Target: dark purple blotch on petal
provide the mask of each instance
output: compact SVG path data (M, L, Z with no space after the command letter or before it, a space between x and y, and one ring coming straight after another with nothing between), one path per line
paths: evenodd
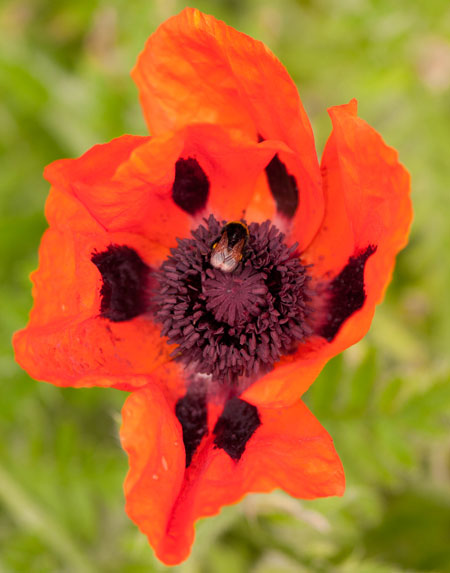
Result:
M125 245L110 245L106 251L93 253L91 259L101 273L103 282L101 289L101 316L115 322L126 321L146 312L148 308L148 289L151 270L143 261L135 250Z
M342 270L329 284L328 289L330 296L326 320L319 330L320 335L330 342L334 339L342 325L351 315L362 307L366 299L366 295L364 281L364 273L365 265L369 257L376 251L377 247L373 245L369 245L365 250L356 255L350 257L346 265Z
M194 215L202 211L206 206L209 194L210 184L207 176L195 158L190 157L185 159L181 158L176 162L175 169L175 178L172 189L172 197L175 203L182 209L190 215Z
M279 158L276 154L265 169L270 190L276 202L277 211L289 218L294 216L299 204L299 196L297 184L295 177L288 172L285 164Z
M191 387L186 394L186 395L178 400L175 407L175 413L182 427L183 439L186 455L186 468L190 465L192 458L200 443L204 435L208 433L207 420L207 411L206 394L203 388Z
M238 461L244 453L247 443L261 423L257 408L253 405L237 397L233 397L226 402L223 412L217 421L213 431L215 438L214 443L216 447L224 450L233 460Z

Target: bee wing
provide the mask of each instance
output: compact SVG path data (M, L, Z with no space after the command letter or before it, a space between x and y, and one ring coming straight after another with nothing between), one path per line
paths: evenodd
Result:
M210 258L210 262L212 266L216 268L220 268L224 261L227 256L230 252L228 248L228 238L226 234L227 233L223 233L219 241L213 245L212 252Z
M245 244L245 238L237 242L232 248L230 252L231 252L232 256L236 261L240 261L241 260L243 255L242 252L244 248Z
M226 251L228 251L228 236L226 232L225 232L223 233L222 233L221 237L218 243L216 243L216 245L215 250Z

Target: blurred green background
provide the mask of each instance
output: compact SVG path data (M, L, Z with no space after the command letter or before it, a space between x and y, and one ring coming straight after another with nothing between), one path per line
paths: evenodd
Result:
M192 557L176 570L184 572L241 573L310 572L375 573L410 571L450 572L450 192L450 6L448 0L277 0L212 0L190 3L266 43L285 64L297 84L315 132L319 155L331 128L325 108L359 98L359 114L382 133L387 142L396 147L412 175L415 218L409 247L399 256L396 274L367 338L331 362L306 396L307 403L332 435L345 467L348 485L344 498L304 502L280 493L252 496L199 525ZM19 571L133 572L162 570L143 536L124 514L122 484L128 465L117 438L124 394L117 391L61 389L32 381L14 364L10 342L12 332L25 325L32 302L28 275L37 265L37 249L45 224L43 208L49 187L41 176L44 165L58 158L78 156L91 146L125 133L146 133L130 71L146 39L158 24L187 5L178 0L58 0L1 0L0 11L0 381L0 572Z

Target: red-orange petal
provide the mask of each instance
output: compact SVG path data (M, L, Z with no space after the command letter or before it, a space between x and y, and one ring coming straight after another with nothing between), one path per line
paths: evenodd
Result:
M126 509L130 517L148 537L153 547L157 548L164 544L167 534L165 527L173 504L173 500L177 498L183 482L185 466L185 457L181 427L174 414L173 407L157 385L132 394L127 399L122 410L123 422L120 433L122 445L129 457L130 468L124 484L124 490L127 504Z
M265 139L276 139L284 142L292 149L305 155L314 167L317 163L313 135L309 121L300 101L296 87L283 66L264 44L193 8L187 8L179 14L164 22L149 39L132 73L133 78L137 84L144 113L151 133L158 134L187 125L206 122L224 126L240 133L245 133L255 142L259 136Z
M174 134L154 138L135 152L129 162L122 167L116 178L125 184L150 182L164 172L156 159L161 154L155 151L159 141L165 139L168 146L171 141L178 141L170 158L170 169L168 177L162 182L157 193L151 197L151 202L133 217L140 222L139 232L148 234L149 218L159 217L167 228L179 238L187 235L187 226L180 226L171 209L168 214L165 201L172 200L171 193L175 175L175 164L178 159L195 159L209 181L209 193L205 208L189 219L189 226L196 227L208 213L213 213L218 219L233 220L243 216L253 195L256 182L275 153L286 147L279 142L266 142L262 144L231 134L221 127L209 124L198 124L185 127ZM167 162L168 153L164 153Z
M188 236L190 228L195 227L211 212L219 219L232 220L243 216L253 195L256 182L273 155L287 147L279 142L266 142L262 144L234 136L219 126L197 124L186 127L175 133L169 133L153 138L138 138L140 143L114 169L102 170L102 163L109 154L114 164L114 154L108 147L117 145L115 141L103 146L97 146L78 159L58 161L47 168L46 176L53 185L76 197L95 221L107 232L131 232L144 236L153 244L169 247L176 246L176 238ZM208 183L207 199L195 214L182 209L173 199L173 189L176 173L176 163L180 161L195 161ZM101 168L96 172L94 163L98 160Z
M376 251L367 260L364 272L364 287L366 298L363 307L356 311L344 322L331 343L318 335L299 348L297 353L282 360L273 371L258 381L244 393L244 398L256 403L278 404L291 403L304 393L330 358L361 339L368 330L377 304L381 301L392 274L396 255L406 244L412 217L409 174L399 162L397 152L385 144L380 135L357 115L356 100L349 104L332 108L330 114L333 124L333 131L324 150L321 167L323 177L326 205L325 215L320 231L303 255L305 262L312 264L311 271L317 282L326 284L339 274L352 256L361 252L371 245L376 247Z
M366 281L371 287L370 296L380 301L390 277L397 253L406 245L408 233L412 218L412 207L409 195L410 189L410 175L398 159L397 151L385 143L378 132L357 116L357 102L353 100L348 104L331 108L329 112L334 128L324 150L321 166L326 203L325 217L321 229L305 255L307 260L313 262L315 276L337 275L354 252L371 244L377 245L377 252L368 260Z
M102 278L98 269L90 260L95 251L105 251L110 244L126 245L134 249L147 264L151 266L153 250L144 239L131 234L121 233L63 231L57 228L50 228L45 233L41 243L39 269L32 274L34 305L28 326L14 335L14 344L17 362L35 378L59 385L89 386L94 385L109 385L129 389L141 385L140 375L150 373L168 360L171 348L160 336L160 329L145 314L124 322L112 322L100 316ZM50 204L59 192L52 190ZM66 202L76 202L73 198L65 197ZM79 220L83 224L81 214Z
M286 70L273 54L260 42L195 9L187 8L178 15L164 22L149 39L132 73L139 90L140 99L150 132L156 135L188 125L205 122L223 126L253 142L259 139L281 141L295 157L290 161L298 183L301 207L294 222L295 240L299 240L303 249L307 246L315 233L323 215L323 202L319 169L312 130L296 88ZM259 220L258 209L262 205L257 196L249 212Z
M108 232L100 218L93 215L88 200L98 191L108 198L108 183L112 181L117 171L148 138L125 136L107 144L95 147L78 159L57 161L46 169L46 176L54 183L46 204L46 214L50 227L44 235L40 246L39 269L32 274L34 305L28 326L14 335L14 345L17 361L34 378L65 386L111 386L130 390L148 382L142 376L149 375L168 361L171 349L160 335L160 329L148 316L139 316L125 322L112 322L101 317L101 291L103 280L98 268L91 260L94 253L105 251L111 244L124 245L133 249L148 267L153 268L168 255L168 248L134 233L119 231ZM86 189L85 202L76 194L80 188ZM132 196L133 188L131 184L129 190Z
M235 462L222 450L215 447L212 430L220 410L211 406L209 424L210 434L203 439L189 468L184 472L184 456L179 449L181 430L177 433L173 418L173 405L166 407L155 395L155 389L147 388L130 395L124 409L124 422L121 432L123 446L130 454L130 469L125 485L128 514L147 536L159 559L170 565L181 562L188 556L194 537L194 523L198 518L216 514L222 506L238 502L248 492L267 492L280 487L294 496L308 499L333 495L342 495L344 490L344 476L342 466L333 446L331 438L301 401L285 409L259 409L261 425L250 439L240 460Z
M47 167L44 174L47 180L58 190L75 198L82 204L89 215L106 232L127 232L143 235L157 250L161 245L167 248L174 246L177 233L186 234L189 229L189 217L173 203L170 191L174 177L174 167L183 147L183 139L181 135L168 134L157 139L124 136L105 144L95 146L79 158L56 161ZM63 208L55 202L53 210L47 205L46 214L51 226L58 225L73 229L79 226L78 220L72 217L69 222ZM143 169L139 160L143 153L150 166L145 166L145 178L141 177Z

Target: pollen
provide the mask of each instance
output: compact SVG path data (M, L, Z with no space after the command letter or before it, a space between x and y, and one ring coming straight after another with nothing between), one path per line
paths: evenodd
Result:
M219 223L212 215L195 230L190 238L178 239L178 245L162 265L158 273L159 288L154 299L156 303L156 318L162 325L161 335L167 337L169 343L176 345L173 355L174 360L181 362L195 374L206 374L219 383L235 384L241 379L250 379L268 372L283 355L291 352L312 332L309 324L311 292L309 287L310 277L297 252L297 244L289 246L284 242L284 234L269 222L249 224L249 238L242 260L234 271L230 273L212 267L210 263L211 250L226 222Z

